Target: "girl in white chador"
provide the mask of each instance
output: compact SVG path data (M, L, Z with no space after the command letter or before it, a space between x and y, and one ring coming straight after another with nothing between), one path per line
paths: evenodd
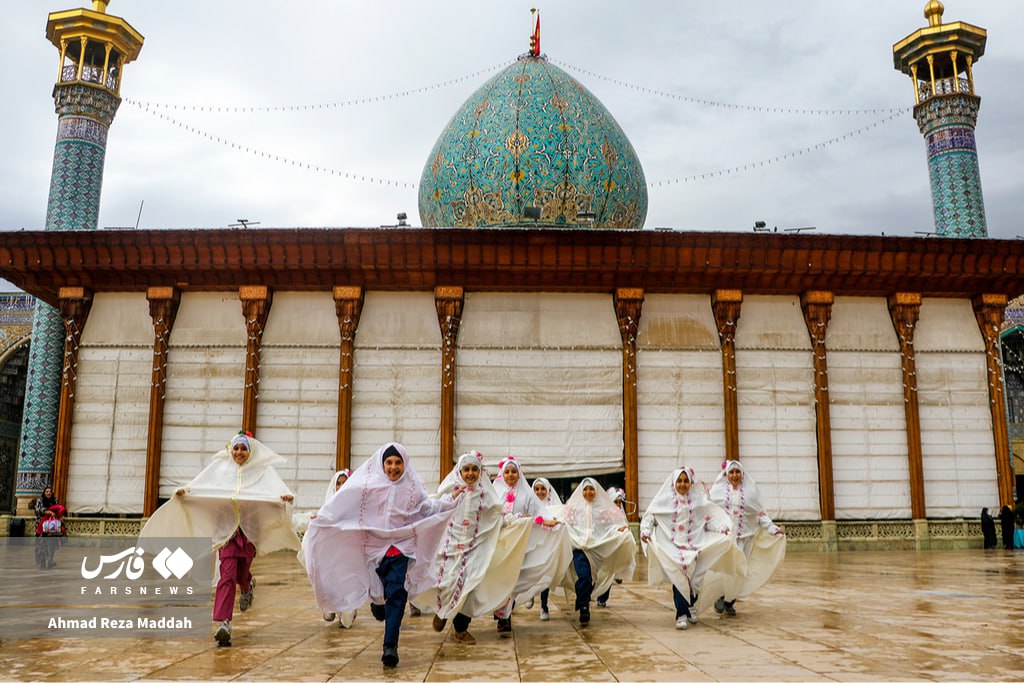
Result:
M563 505L561 500L549 481L542 477L534 480L532 488L535 495L545 508L545 515L551 519L557 519L561 512ZM549 620L549 602L550 588L546 588L540 592L541 608L539 618L543 621ZM532 597L527 600L525 605L528 609L533 607L534 601ZM569 546L569 560L571 563L571 552L572 548L570 539ZM561 579L550 584L555 586ZM568 533L568 528L564 527L566 535Z
M503 508L506 518L529 518L534 522L518 580L507 603L496 611L498 633L504 635L511 634L511 613L516 603L532 602L535 595L561 583L571 558L571 546L567 529L552 517L527 483L519 463L511 456L499 462L499 471L494 483L495 490L503 504Z
M421 480L415 472L405 449L401 444L387 443L357 469L310 522L305 541L306 568L318 606L324 614L352 612L370 600L373 617L385 623L382 664L390 669L398 665L398 641L402 618L408 597L429 589L436 578L435 560L437 549L461 490L437 500L430 499Z
M352 473L349 469L345 468L334 473L326 488L323 504L326 505L340 488L345 484ZM340 613L339 622L339 628L350 628L355 619L357 614L355 610ZM303 547L299 553L299 560L304 566L305 558L306 537L304 535L303 540ZM333 621L336 616L335 612L328 612L323 615L324 621L329 622ZM309 520L317 518L317 513L314 513L309 516Z
M238 433L192 481L175 491L175 495L155 512L140 533L140 540L181 536L210 537L219 560L213 619L220 623L214 636L220 646L231 645L231 624L236 585L244 589L238 601L240 611L247 611L253 602L255 581L250 571L254 556L282 549L299 549L299 540L292 529L290 509L293 495L273 467L287 461L247 433Z
M739 545L747 559L747 572L737 586L735 597L720 595L715 604L715 611L735 617L734 600L748 596L769 580L785 556L786 542L783 530L773 523L760 501L756 484L739 461L730 460L723 463L723 468L711 489L711 500L728 515L731 521L731 538ZM718 578L711 575L708 582L717 584Z
M616 487L610 487L606 490L612 500L623 513L628 515L626 507L626 498L624 490ZM610 595L611 589L610 585L608 589L597 597L596 603L599 608L606 608ZM635 572L635 556L634 554L634 562L628 569L626 573L630 576ZM614 579L614 583L622 584L624 576L617 575Z
M701 605L697 605L697 596L701 591L705 573L714 568L724 577L742 575L745 569L744 555L729 538L729 518L707 498L704 488L691 468L683 467L673 471L653 498L641 521L641 541L649 560L648 583L653 586L668 582L672 584L677 629L686 629L689 623L696 623ZM723 587L731 592L735 588L733 583Z
M628 579L632 577L631 567L635 564L636 544L623 511L615 505L606 491L593 478L584 478L562 509L562 520L568 528L573 547L572 564L563 584L568 596L571 589L575 594L575 604L581 626L589 625L591 596L595 593L601 594L608 589L616 576Z
M475 451L460 456L455 467L440 484L438 494L443 495L456 490L463 491L437 552L437 578L431 591L415 597L414 603L422 609L434 609L433 628L440 633L450 617L453 622L454 640L467 645L474 644L476 639L467 631L472 618L490 614L508 601L516 583L527 547L532 521L526 518L506 520L502 503L483 468L483 456Z

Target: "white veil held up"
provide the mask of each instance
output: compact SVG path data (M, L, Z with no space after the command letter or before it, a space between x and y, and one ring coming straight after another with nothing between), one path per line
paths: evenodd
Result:
M616 576L627 580L632 578L631 566L635 566L636 544L632 533L628 528L620 530L623 526L629 525L625 515L614 503L606 491L593 479L588 477L583 479L562 508L561 517L568 529L573 547L582 550L590 562L594 585L592 594L601 595L610 587ZM577 576L571 563L562 584L571 603L575 601L574 593ZM583 489L587 486L592 486L596 493L594 501L589 504L583 497Z
M641 536L650 536L650 541L642 544L649 559L648 572L648 585L672 583L686 599L698 593L697 612L713 603L721 594L716 594L707 601L703 583L706 574L714 568L723 578L722 590L730 597L735 591L736 582L745 574L745 560L743 554L728 536L729 518L707 498L702 482L698 481L692 468L682 467L674 470L665 481L650 503L641 522ZM684 471L692 485L686 495L680 495L674 486Z
M437 501L430 499L404 447L395 442L383 445L353 473L346 483L319 511L316 519L311 520L305 539L305 564L317 603L323 613L342 613L357 609L370 600L381 605L384 599L381 581L375 570L389 548L393 546L410 559L405 586L411 596L432 586L435 576L435 553L453 509L450 501ZM404 474L395 483L389 479L383 468L384 453L399 453L405 464Z
M236 464L229 453L231 442L214 456L211 462L190 482L182 487L186 493L182 496L174 495L151 516L140 534L140 539L185 536L212 538L214 551L230 540L239 527L262 555L280 549L299 549L299 540L292 529L291 504L283 501L282 496L293 495L273 467L287 461L253 437L247 437L250 457L241 465Z
M747 557L747 572L742 582L736 587L736 598L747 597L767 582L784 560L787 542L779 527L773 523L760 500L756 483L739 461L727 460L711 489L711 500L729 516L731 523L731 536ZM728 472L737 470L743 474L739 487L733 487L728 480ZM718 579L709 574L709 581Z

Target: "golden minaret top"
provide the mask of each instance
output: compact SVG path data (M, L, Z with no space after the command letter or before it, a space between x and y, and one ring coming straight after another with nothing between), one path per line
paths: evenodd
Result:
M938 26L942 24L942 18L944 11L944 5L938 0L929 0L924 9L924 16L928 21L930 26Z

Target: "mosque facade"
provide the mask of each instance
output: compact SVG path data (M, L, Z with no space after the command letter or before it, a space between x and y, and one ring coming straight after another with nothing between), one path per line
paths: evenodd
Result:
M193 475L241 426L290 460L282 474L297 493L299 507L313 508L334 469L358 465L385 440L404 442L428 486L441 480L459 453L475 448L493 459L515 454L528 478L620 473L628 496L642 511L668 470L684 462L710 481L726 458L742 458L794 545L837 550L880 540L902 548L973 542L979 509L1012 502L1013 487L999 335L1007 301L1024 290L1024 244L987 239L973 128L978 105L971 69L984 50L984 30L959 22L943 24L941 3L931 0L924 11L930 24L894 46L895 67L911 76L928 155L938 239L642 230L648 199L641 161L611 114L584 86L547 61L538 44L486 83L458 109L424 163L419 199L423 228L95 231L105 140L118 103L123 67L139 55L143 37L105 7L51 14L48 35L61 54L55 96L59 121L46 231L12 233L0 248L0 275L37 297L17 470L19 505L51 481L86 534L128 530Z

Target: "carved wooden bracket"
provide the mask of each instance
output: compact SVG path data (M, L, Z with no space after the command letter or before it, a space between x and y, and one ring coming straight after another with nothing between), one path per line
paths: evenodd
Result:
M835 520L834 482L831 445L831 429L826 338L834 297L833 292L819 291L807 291L801 297L801 304L812 347L814 373L817 450L819 477L819 496L822 520Z
M63 318L65 330L61 388L60 393L54 459L54 471L53 484L55 495L62 500L67 500L70 454L70 438L77 380L77 371L80 341L92 304L92 292L82 287L60 287L59 292L59 309Z
M143 505L143 516L151 516L158 507L159 497L159 478L162 456L162 432L166 390L167 368L169 353L169 341L180 302L180 291L173 287L151 287L146 290L154 332L153 357L148 425L146 470Z
M742 306L743 295L741 290L715 290L712 296L712 308L721 344L723 383L723 397L726 459L739 460L738 396L735 345L735 339Z
M999 333L1008 300L1006 294L982 294L973 298L972 303L976 318L985 343L989 386L990 410L992 418L997 477L1000 505L1013 505L1013 474L1010 466L1011 458L1005 402L1005 393L1003 384L1002 355Z
M622 343L623 414L624 474L624 484L627 500L638 501L639 497L638 468L638 411L637 336L644 298L644 290L640 288L620 288L615 290L613 300ZM630 521L637 521L637 508L628 514Z
M922 300L921 294L909 292L898 292L888 297L888 307L900 348L908 454L908 468L912 518L916 520L926 519L926 509L923 474L923 461L916 367L916 355L914 347L914 334L919 317Z

